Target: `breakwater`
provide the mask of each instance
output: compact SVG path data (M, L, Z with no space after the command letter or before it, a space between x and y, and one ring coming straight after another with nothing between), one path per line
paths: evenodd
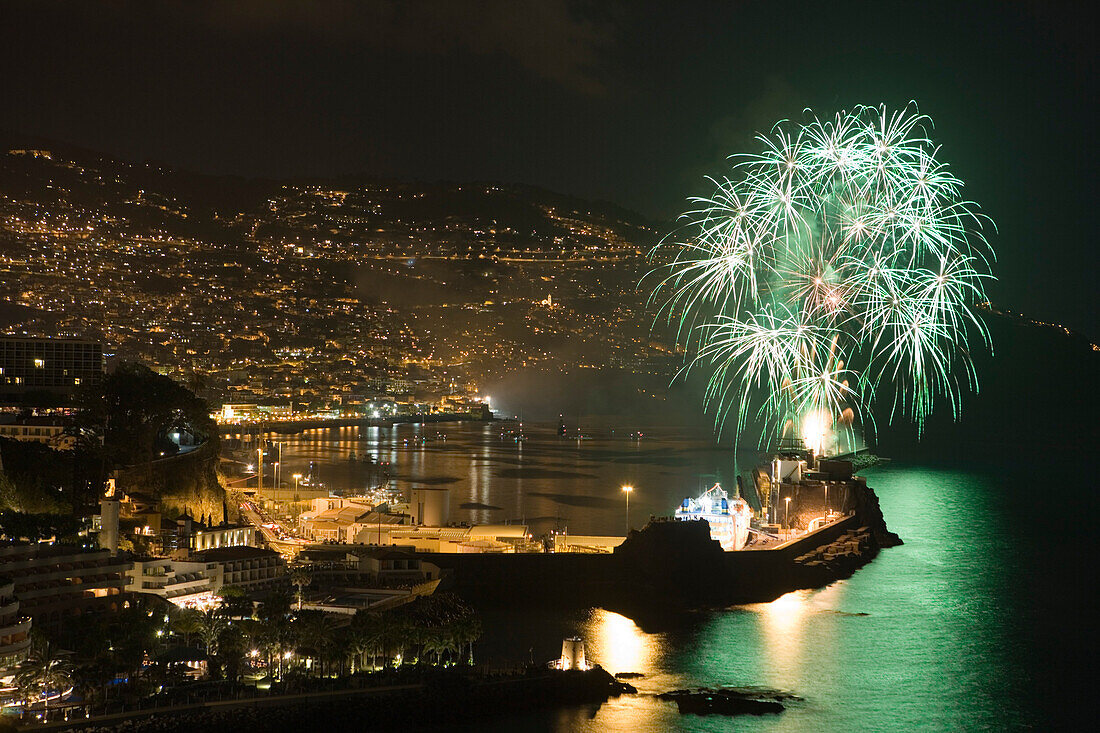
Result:
M640 531L633 531L612 554L431 554L422 557L450 572L444 583L475 605L533 605L567 608L598 606L633 618L643 628L660 628L666 620L684 612L770 601L792 590L821 587L849 575L875 557L880 549L901 543L899 538L887 529L874 491L858 478L849 482L839 509L841 518L811 533L770 549L725 552L710 536L706 522L652 521Z
M309 418L240 423L219 424L219 432L225 436L275 433L289 435L313 429L335 429L343 427L389 427L402 424L416 424L470 422L490 422L493 418L480 413L435 413L413 414L382 418L357 417L341 418Z

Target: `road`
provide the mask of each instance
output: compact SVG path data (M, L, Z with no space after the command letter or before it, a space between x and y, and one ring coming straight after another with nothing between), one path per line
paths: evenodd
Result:
M285 531L274 519L266 515L257 505L249 501L243 501L239 505L242 514L249 523L257 527L262 534L267 545L284 556L295 557L308 542L302 539L290 536Z

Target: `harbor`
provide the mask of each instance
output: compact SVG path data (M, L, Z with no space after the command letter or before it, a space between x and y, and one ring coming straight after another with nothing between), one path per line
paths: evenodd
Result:
M423 577L481 607L512 602L568 608L603 607L658 627L676 613L772 600L795 589L820 587L849 574L899 539L886 528L873 491L848 460L819 459L807 450L786 450L739 473L720 463L733 457L729 451L709 451L706 475L723 479L707 486L697 475L663 489L663 512L648 512L655 501L638 499L653 486L639 469L659 458L670 465L683 464L682 455L699 455L694 445L639 430L611 432L582 441L543 426L504 424L498 426L438 425L426 440L424 427L308 432L272 451L295 478L295 487L265 485L296 496L285 501L245 485L241 512L288 561L325 568L383 552L429 570ZM508 481L533 487L518 499L554 507L510 517L500 498ZM618 468L629 484L619 480L601 495L576 490L592 486L591 466ZM338 486L356 474L379 482L379 486ZM628 532L612 532L620 505ZM458 461L466 461L466 476L447 475ZM690 481L706 487L693 496L682 487ZM319 587L307 592L319 604L328 591ZM388 472L383 482L375 470L383 464ZM699 568L706 568L707 581L699 582ZM306 486L318 490L307 498Z

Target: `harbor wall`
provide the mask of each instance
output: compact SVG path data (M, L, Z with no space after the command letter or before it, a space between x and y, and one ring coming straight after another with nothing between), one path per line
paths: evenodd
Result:
M901 542L886 527L874 492L862 482L851 482L845 516L819 530L774 548L725 552L710 536L707 522L655 521L632 533L612 554L581 554L577 553L422 555L448 572L444 584L475 605L533 605L567 608L598 606L627 615L642 625L660 626L661 620L688 611L759 602L767 602L795 589L821 587L848 575L873 558L880 548Z

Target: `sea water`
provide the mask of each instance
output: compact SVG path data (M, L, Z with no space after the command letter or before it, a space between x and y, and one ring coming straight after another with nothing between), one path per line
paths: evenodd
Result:
M629 618L603 610L488 612L478 660L501 666L541 663L558 655L562 637L578 633L586 640L589 658L611 672L636 672L639 694L614 698L601 706L581 706L480 721L467 730L642 731L682 730L839 731L1058 729L1087 709L1095 636L1089 611L1095 578L1089 541L1096 501L1084 493L1078 466L1021 455L1009 462L894 462L863 472L880 498L886 522L906 543L887 550L851 577L819 590L792 592L773 602L695 614L669 628L642 630ZM469 425L396 429L334 440L296 439L286 455L292 460L329 459L334 480L345 471L342 441L389 458L398 483L446 486L451 490L452 517L486 521L533 518L533 525L568 524L575 533L616 533L627 521L620 483L632 483L633 526L640 526L651 513L671 513L681 497L716 479L730 482L733 456L704 439L659 431L636 440L603 431L587 440L557 440L551 426L525 428L529 439L521 444L501 440L499 426ZM736 719L678 714L675 704L655 698L667 690L715 686L760 687L797 695L782 714ZM446 431L448 440L409 446L405 436L417 430ZM459 510L467 501L501 509Z

